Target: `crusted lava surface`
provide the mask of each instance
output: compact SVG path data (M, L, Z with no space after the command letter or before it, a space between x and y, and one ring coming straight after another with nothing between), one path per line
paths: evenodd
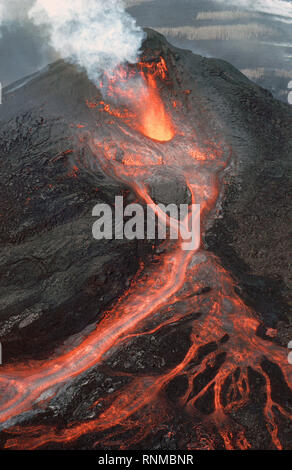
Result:
M4 363L0 370L0 446L9 449L292 449L292 367L288 362L288 343L292 338L290 305L291 280L288 260L289 206L289 188L291 184L292 118L291 107L274 99L270 93L254 84L227 62L202 57L173 47L158 33L148 29L139 67L152 91L156 114L162 102L166 113L164 129L138 128L129 110L107 102L105 96L74 66L59 60L38 74L5 89L0 118L0 218L1 222L0 331ZM175 243L149 240L93 240L92 235L92 208L97 203L114 204L115 196L123 195L125 202L180 204L194 202L202 204L202 240L200 249L193 252L182 251Z

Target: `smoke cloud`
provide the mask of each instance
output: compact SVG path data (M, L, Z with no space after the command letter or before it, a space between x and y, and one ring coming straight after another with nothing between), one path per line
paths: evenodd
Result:
M51 46L61 57L86 69L89 78L96 83L104 71L109 74L120 64L127 62L136 62L144 35L143 30L136 25L136 21L125 11L123 0L0 0L0 38L1 36L1 25L20 23L33 23L46 37L47 45Z
M0 26L3 24L8 25L14 22L22 22L26 20L28 15L29 10L35 2L35 0L0 0Z
M49 29L50 45L64 58L76 63L85 68L90 79L96 81L102 72L110 73L120 64L126 62L136 62L144 34L142 30L137 26L135 20L126 12L122 0L89 0L85 2L81 0L37 0L29 12L29 17L36 25L46 25Z

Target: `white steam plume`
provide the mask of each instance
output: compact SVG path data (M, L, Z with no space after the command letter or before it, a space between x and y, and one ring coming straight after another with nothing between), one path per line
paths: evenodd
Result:
M35 25L44 26L49 33L49 43L63 58L75 63L86 69L89 78L95 82L99 79L101 73L105 72L110 73L120 64L127 62L136 62L145 33L137 26L135 21L125 10L124 3L120 0L35 0L33 5L28 12L28 17Z
M8 25L14 22L18 22L20 23L27 20L28 15L28 11L32 6L35 2L35 0L0 0L0 28L2 24Z

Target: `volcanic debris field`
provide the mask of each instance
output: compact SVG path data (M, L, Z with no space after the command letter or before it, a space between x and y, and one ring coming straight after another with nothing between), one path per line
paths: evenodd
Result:
M270 93L254 84L227 62L202 57L173 47L160 34L148 29L140 63L120 69L119 80L111 80L104 94L75 66L59 60L43 71L4 89L3 104L0 109L0 232L1 236L0 275L0 339L3 349L3 364L0 369L0 446L6 449L292 449L292 366L288 361L288 343L292 339L288 233L292 224L288 197L291 186L292 116L290 105L275 100ZM94 240L92 236L92 210L96 203L114 204L116 196L124 196L124 204L135 202L142 204L201 204L201 248L183 251L181 240ZM143 85L139 97L120 82L139 78Z

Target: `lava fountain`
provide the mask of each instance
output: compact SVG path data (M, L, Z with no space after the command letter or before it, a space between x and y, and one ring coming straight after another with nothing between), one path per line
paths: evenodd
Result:
M150 74L147 78L147 86L143 87L141 99L138 106L138 116L141 116L140 122L138 128L143 134L151 139L163 142L171 141L175 134L173 124L170 116L166 112L164 105L159 95L154 77Z
M171 115L166 111L165 106L160 96L157 86L156 77L164 78L167 72L166 63L162 57L157 65L153 63L148 66L142 62L138 64L140 69L139 74L121 67L117 70L115 76L105 76L105 83L101 82L101 88L105 88L107 96L114 98L119 104L124 103L126 106L131 108L131 113L127 108L122 113L120 109L112 110L110 105L103 102L99 103L87 103L93 108L98 104L104 105L104 111L115 116L122 117L128 117L128 124L133 128L153 140L161 142L169 142L175 135L175 130ZM144 73L145 66L148 73Z

